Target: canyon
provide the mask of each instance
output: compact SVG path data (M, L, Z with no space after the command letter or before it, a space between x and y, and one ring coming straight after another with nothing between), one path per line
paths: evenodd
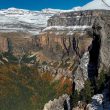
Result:
M110 34L109 29L110 31L110 8L103 3L103 8L102 5L102 1L100 0L98 7L94 5L94 8L90 8L99 0L94 0L94 1L82 7L77 10L70 10L66 11L62 10L43 10L43 12L32 12L20 10L13 9L9 9L8 11L4 10L0 11L0 16L8 18L4 16L12 16L10 19L12 20L17 18L14 15L19 12L21 15L16 16L24 16L26 13L31 14L30 21L24 24L23 20L15 23L10 22L7 28L7 23L3 25L1 23L0 36L0 52L7 52L11 51L16 57L24 53L30 53L36 56L40 64L39 69L40 73L47 72L51 73L53 78L52 82L62 79L63 83L67 78L71 82L75 82L75 90L81 91L84 88L84 84L87 79L93 80L95 76L89 76L90 72L95 70L91 66L91 62L99 68L99 72L103 69L108 72L108 76L110 76L109 70L110 68ZM55 101L50 101L44 105L44 110L63 110L63 104L66 99L68 105L69 96L66 94L58 98L53 100ZM95 95L97 96L93 96L93 101L96 97L96 102L92 102L88 107L90 110L92 109L91 105L96 107L95 103L100 101L98 99L102 100L103 96L105 99L105 95ZM36 23L37 18L33 20L33 16L36 16L36 13L41 15L43 20L43 24ZM97 108L92 110L102 110ZM55 108L58 103L58 109ZM7 13L9 15L3 15ZM12 19L13 15L15 18ZM21 29L23 28L23 30L18 30ZM44 21L44 17L46 18ZM17 24L19 24L18 26L17 28ZM4 23L4 21L1 22ZM76 110L78 109L73 109Z

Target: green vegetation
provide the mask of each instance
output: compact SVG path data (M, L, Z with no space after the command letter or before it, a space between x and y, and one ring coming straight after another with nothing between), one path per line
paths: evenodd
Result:
M89 80L88 80L84 82L86 83L85 84L83 89L79 92L76 90L74 92L71 96L71 102L72 100L71 105L72 107L76 107L78 103L78 101L81 101L86 103L90 103L93 95L94 95L94 92L92 86L91 88L91 84Z
M87 103L87 104L91 102L92 101L92 97L94 94L94 90L92 85L90 81L88 80L86 80L85 83L84 87L79 93L76 89L73 94L74 95L71 95L72 102L72 106L75 107L77 106L79 100L80 101ZM97 93L102 93L102 92L104 89L105 84L107 75L105 71L103 69L99 74L99 76L96 83L98 84L96 84L97 86Z
M79 95L77 90L75 90L73 95L71 95L71 105L72 107L76 107L78 103L79 99Z
M85 80L84 90L83 88L80 92L80 100L86 102L86 103L90 103L92 99L92 97L94 94L94 90L92 86L91 87L91 83L88 79L86 82Z
M36 58L37 57L25 54L22 57L22 59L20 63L19 62L19 58L18 58L13 55L9 53L1 53L0 56L0 61L4 63L0 65L0 110L42 110L44 106L49 100L54 100L52 99L57 98L61 95L65 93L70 93L71 91L71 82L67 79L64 83L62 77L61 81L57 81L53 83L52 82L53 78L51 73L49 72L45 72L42 74L38 71L38 67L39 63L37 61L36 63ZM42 63L45 65L48 63L44 62ZM28 64L34 64L30 66ZM30 63L33 62L34 60L34 63Z
M0 56L0 61L4 62L2 63L4 64L8 63L11 64L9 63L14 64L19 64L17 63L23 64L27 64L25 63L30 64L35 64L36 62L36 55L31 55L27 53L25 53L22 55L18 57L17 57L12 54L8 52L2 53L1 51Z
M98 92L101 93L102 93L103 90L105 85L106 78L107 74L106 75L104 70L102 70L99 75L99 78L97 82L98 86Z
M0 67L0 110L42 110L45 103L46 103L50 100L53 100L56 96L57 98L57 93L56 91L51 84L47 81L43 80L41 76L39 74L37 70L37 67L28 67L23 65L20 67L17 65L3 65L1 66Z

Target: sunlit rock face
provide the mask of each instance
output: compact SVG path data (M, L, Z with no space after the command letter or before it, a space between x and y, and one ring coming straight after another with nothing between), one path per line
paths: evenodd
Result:
M8 51L8 45L7 38L3 37L0 35L0 51L4 51L2 52L6 51L4 52Z
M35 48L32 36L31 34L14 32L5 33L1 32L0 35L0 51L4 52L8 52L9 48L11 48L11 49L13 53L13 54L18 55L22 54L23 52L27 53L25 52L30 52L34 50Z
M83 26L87 25L85 26L90 26L94 23L94 19L96 19L96 17L101 16L105 15L103 16L105 17L109 16L110 12L110 11L104 10L100 11L102 10L84 10L86 11L80 11L66 13L68 12L65 13L62 13L58 15L58 14L51 17L48 21L48 26Z
M64 110L64 101L68 98L70 97L66 94L65 94L63 95L57 99L55 99L52 101L50 101L46 104L45 105L43 110Z
M76 70L74 75L75 89L78 90L82 90L80 89L84 88L85 79L86 81L88 77L87 67L89 60L89 52L85 52L81 59L80 60L80 64L78 66L77 70Z
M92 38L89 35L88 36L86 31L80 32L74 32L70 31L70 30L66 32L66 30L62 31L64 30L60 30L58 31L54 30L52 31L44 32L41 34L40 35L38 38L39 40L38 39L39 43L39 47L43 49L43 51L47 51L43 53L48 55L47 56L51 57L53 59L60 60L66 57L72 56L71 57L74 55L78 56L78 55L82 56L85 51L87 51L87 47L90 45L91 41ZM78 52L77 54L76 52L77 50ZM74 48L76 48L76 51L75 50ZM70 36L69 34L70 32Z

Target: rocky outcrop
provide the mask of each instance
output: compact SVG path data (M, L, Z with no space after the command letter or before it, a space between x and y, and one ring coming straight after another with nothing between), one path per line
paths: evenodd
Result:
M108 87L110 83L110 81L109 81L104 90L102 94L97 94L92 97L92 102L91 103L87 105L87 110L109 110L110 108L110 100L108 96L109 96L109 87Z
M103 101L103 95L102 94L98 94L92 97L92 103L87 105L87 110L103 110L103 103L102 105Z
M75 89L78 90L82 90L80 89L84 88L85 79L86 81L88 77L87 67L89 60L89 53L87 52L86 51L80 61L80 64L79 64L77 69L74 75Z
M45 65L41 65L43 66L39 66L39 71L42 73L50 71L53 76L55 77L54 80L58 80L64 76L70 78L71 81L72 77L72 71L68 70L70 69L64 68L56 67Z
M68 98L70 97L66 94L61 96L60 95L59 99L55 99L52 101L50 101L46 104L45 105L43 110L64 110L64 106L63 108L64 104L64 101Z

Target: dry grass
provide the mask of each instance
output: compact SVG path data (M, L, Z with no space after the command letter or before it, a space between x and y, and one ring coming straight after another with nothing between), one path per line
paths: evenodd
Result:
M63 79L62 77L61 81L56 82L52 83L50 82L54 79L53 78L49 73L43 73L45 74L41 77L37 70L37 67L30 67L24 66L20 67L17 65L13 65L9 64L11 65L0 66L0 110L42 110L45 103L46 103L50 100L54 100L53 99L58 97L64 93L65 93L69 90L71 83L66 79L63 83Z

